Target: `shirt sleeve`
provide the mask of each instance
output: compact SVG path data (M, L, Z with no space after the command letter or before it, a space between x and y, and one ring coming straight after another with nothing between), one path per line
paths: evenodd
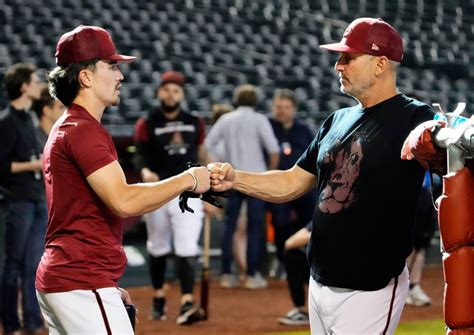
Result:
M202 118L198 117L197 120L198 118L198 146L204 144L205 138L205 124Z
M103 130L87 124L82 124L67 132L66 148L65 149L75 162L85 177L116 160L115 151L109 135Z
M137 121L135 125L134 140L136 142L140 142L138 141L144 142L148 142L149 140L148 131L146 121L144 117L140 117Z
M321 140L328 132L333 120L335 113L333 113L325 120L319 129L316 135L308 147L295 164L318 177L317 163L317 159L319 152L319 144Z
M143 168L148 166L147 161L148 154L147 154L149 138L147 123L146 122L146 118L142 117L137 120L135 127L134 140L136 149L133 160L135 167L140 172Z
M267 117L261 115L260 120L260 127L258 128L260 132L260 138L263 144L263 146L268 153L279 153L280 149L278 141L275 135L270 122Z
M306 122L303 121L299 124L301 124L301 134L298 134L301 136L303 143L304 143L308 146L310 145L313 140L315 136Z
M424 104L421 104L420 107L416 108L416 109L413 114L413 123L412 125L413 129L423 122L434 119L435 113L432 108L428 105Z
M318 146L317 137L315 137L312 142L301 156L295 164L307 171L317 176L317 164Z

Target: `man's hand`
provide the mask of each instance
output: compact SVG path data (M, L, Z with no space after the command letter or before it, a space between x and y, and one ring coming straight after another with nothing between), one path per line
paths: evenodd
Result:
M133 301L132 301L129 293L125 289L118 287L119 292L120 290L122 301L126 304L133 304Z
M210 175L206 167L199 166L193 167L192 167L185 171L188 173L192 175L195 181L195 185L191 191L194 193L199 194L203 193L209 190L210 188Z
M36 159L31 162L32 164L32 171L42 171L42 159Z
M221 193L217 193L210 189L210 174L207 168L201 166L197 163L186 163L189 169L185 172L192 175L195 180L195 186L192 190L184 192L180 195L179 200L179 206L182 212L188 211L194 213L193 209L189 207L187 203L189 198L199 198L203 201L207 202L212 205L222 209L223 206L216 196L228 197L228 192Z
M432 138L433 134L440 128L445 127L445 123L437 120L430 120L420 124L413 130L410 133L403 144L401 152L401 159L406 160L410 160L414 158L426 169L428 169L440 175L446 174L447 163L446 160L446 150L436 146Z
M227 163L210 163L207 167L210 173L211 183L211 190L218 192L222 192L230 189L233 187L235 179L235 173L234 169L231 164Z
M156 173L145 167L140 172L143 182L158 182L160 179L158 175Z
M134 324L132 321L134 320L130 320L132 323L133 328L135 328L135 324L139 322L138 317L138 310L135 306L132 301L129 293L125 289L118 287L119 292L120 290L122 300L125 306L126 305L130 305L134 307L135 307L135 317Z

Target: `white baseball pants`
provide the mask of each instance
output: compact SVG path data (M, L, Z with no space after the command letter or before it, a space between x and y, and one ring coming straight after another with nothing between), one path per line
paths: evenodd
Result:
M91 334L97 335L102 334L134 334L130 321L122 300L120 291L114 287L91 290L75 290L66 292L52 293L43 293L37 290L37 296L42 313L49 326L49 334L53 335L62 334L76 334L78 335Z
M144 218L146 224L148 236L147 243L147 249L150 254L155 257L159 257L170 253L172 249L172 240L174 246L175 254L180 257L191 257L199 255L199 247L198 243L203 222L204 215L202 201L196 198L190 198L187 205L194 210L194 213L186 212L182 213L178 204L178 198L177 197L159 209L145 215Z
M399 322L408 293L409 283L409 276L407 266L397 278L392 279L385 288L375 291L364 291L330 287L318 284L311 276L309 286L309 310L311 334L318 335L370 335L393 334Z

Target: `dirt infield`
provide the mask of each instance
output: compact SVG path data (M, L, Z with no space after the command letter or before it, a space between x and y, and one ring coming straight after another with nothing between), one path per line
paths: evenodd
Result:
M139 309L139 323L136 334L142 335L161 334L261 334L271 332L279 332L308 329L308 327L290 327L277 324L277 319L292 308L285 282L271 280L268 289L260 290L249 290L241 288L231 289L221 289L216 279L211 283L210 312L210 319L204 322L200 322L190 326L177 326L175 321L179 308L179 287L175 284L170 284L168 288L168 321L148 321L152 292L151 287L129 288L132 296ZM440 265L426 268L423 279L422 287L433 300L433 304L428 307L406 307L402 317L402 322L408 321L421 320L442 319L443 274Z
M177 284L171 284L167 286L168 306L168 321L152 321L148 319L153 291L151 287L143 287L127 288L139 310L139 323L136 331L136 335L169 334L194 334L198 335L209 334L258 334L304 330L308 331L309 327L291 327L278 324L277 319L283 315L292 308L288 291L285 282L274 280L269 281L269 288L261 290L248 290L243 288L229 289L220 288L217 280L211 281L210 305L210 317L208 321L200 322L190 326L177 326L175 321L179 308L179 288ZM428 307L406 307L402 317L402 322L425 320L442 319L443 275L441 266L432 266L425 269L423 278L422 287L433 300L433 304ZM197 285L196 296L199 296L199 285ZM47 335L46 331L36 335Z

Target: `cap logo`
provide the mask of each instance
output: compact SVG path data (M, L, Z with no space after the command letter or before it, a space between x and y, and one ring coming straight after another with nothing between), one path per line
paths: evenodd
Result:
M352 27L348 27L345 31L343 35L343 37L344 37L348 36L351 32L352 34Z
M379 49L378 45L377 45L374 43L373 42L371 49L374 50L378 51Z

